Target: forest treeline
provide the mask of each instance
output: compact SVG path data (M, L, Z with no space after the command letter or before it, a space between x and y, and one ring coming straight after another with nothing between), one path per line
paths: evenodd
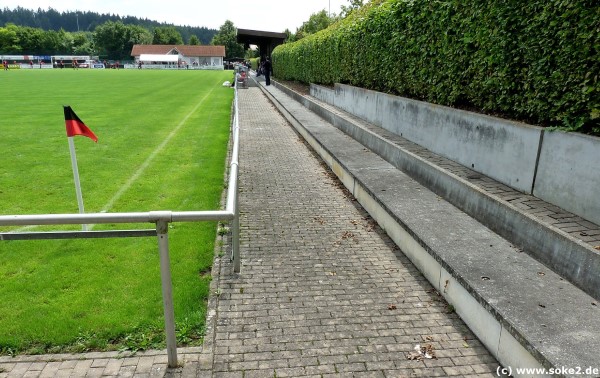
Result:
M17 27L12 29L22 32L27 29L30 35L33 29L60 35L68 34L86 36L93 42L93 34L103 27L124 25L125 32L132 29L139 35L139 28L145 29L153 38L153 42L165 34L177 34L181 36L181 44L209 44L218 31L204 27L183 26L163 23L145 18L140 18L132 16L122 16L114 14L103 14L87 11L72 11L60 12L52 8L32 10L19 7L12 9L6 7L0 10L0 28L5 28L12 24ZM11 35L0 35L0 49L4 53L16 53L20 52L29 54L42 53L42 51L13 51L25 46L11 44L6 39L10 39ZM104 52L117 58L128 55L130 51L117 52L113 49ZM56 51L56 53L71 53L74 51ZM101 55L104 51L98 51Z

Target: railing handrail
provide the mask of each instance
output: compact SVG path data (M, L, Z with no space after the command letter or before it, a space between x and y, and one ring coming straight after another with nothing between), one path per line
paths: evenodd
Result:
M232 220L234 215L234 210L215 211L185 211L181 212L165 211L136 212L118 213L87 213L81 214L77 213L57 214L23 215L10 215L0 216L0 226L50 225L87 224L130 223L155 223L158 221L177 222L192 221Z

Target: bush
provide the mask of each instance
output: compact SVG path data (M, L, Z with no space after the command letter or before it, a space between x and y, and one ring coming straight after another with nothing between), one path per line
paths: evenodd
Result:
M328 85L339 82L445 105L472 109L546 126L554 126L600 135L600 23L600 4L590 0L534 0L526 2L515 0L479 0L468 2L456 0L372 0L369 4L329 28L294 43L278 46L272 54L275 75L282 80L294 80Z

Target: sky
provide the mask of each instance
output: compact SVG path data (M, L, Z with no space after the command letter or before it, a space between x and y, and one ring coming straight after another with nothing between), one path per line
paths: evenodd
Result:
M90 11L101 13L118 14L122 16L131 16L180 25L185 25L218 29L228 20L233 22L235 28L276 32L283 32L286 28L293 32L309 19L310 15L324 10L331 13L339 14L342 5L349 6L349 0L250 0L246 1L234 0L132 0L2 0L0 7L13 9L19 6L23 8L36 10L40 8L46 10L50 7L60 12L67 11Z

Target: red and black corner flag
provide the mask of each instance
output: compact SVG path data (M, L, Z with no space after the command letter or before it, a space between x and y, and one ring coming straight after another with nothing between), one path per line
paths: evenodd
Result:
M67 136L72 137L76 135L82 135L88 137L96 142L99 140L96 136L79 118L71 108L70 106L64 106L64 112L66 128Z

